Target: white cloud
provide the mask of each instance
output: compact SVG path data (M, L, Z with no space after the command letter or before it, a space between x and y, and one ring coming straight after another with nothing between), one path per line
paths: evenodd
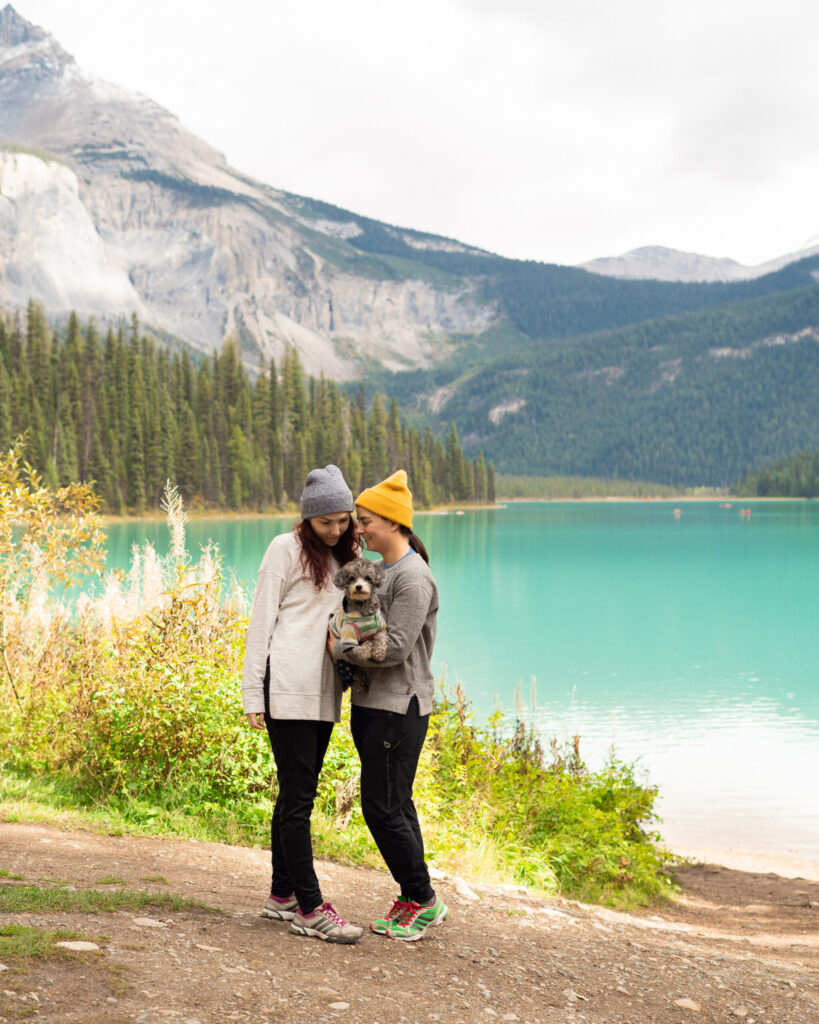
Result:
M306 0L301 4L237 0L214 13L190 0L128 2L19 0L19 12L47 28L90 71L151 95L245 171L273 185L307 194L392 222L446 234L513 256L571 263L645 244L661 244L756 262L793 249L819 230L816 202L818 80L814 50L819 31L819 7L811 0L504 0L417 0L411 5L359 0Z

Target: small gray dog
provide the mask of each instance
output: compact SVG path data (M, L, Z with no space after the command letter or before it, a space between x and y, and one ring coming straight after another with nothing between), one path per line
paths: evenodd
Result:
M330 616L329 627L331 634L342 642L342 657L355 661L384 661L387 649L386 619L380 608L377 589L384 582L385 574L383 570L368 559L362 557L350 561L337 572L333 580L334 585L344 593L341 609ZM368 679L362 677L362 669L352 672L364 689L368 689ZM349 673L340 669L343 682L350 682L346 677Z

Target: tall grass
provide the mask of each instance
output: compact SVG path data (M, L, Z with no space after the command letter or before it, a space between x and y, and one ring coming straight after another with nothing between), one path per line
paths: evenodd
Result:
M98 575L101 544L91 492L76 493L69 512L45 501L42 485L13 453L0 462L0 489L15 491L18 503L0 498L0 570L27 545L26 568L1 575L4 674L0 686L0 749L5 751L0 800L6 816L93 821L121 831L186 835L260 845L268 843L269 812L276 785L266 736L246 727L238 693L246 623L241 598L227 586L217 549L205 548L194 564L185 545L185 514L177 492L169 485L164 502L173 545L163 560L149 544L134 549L128 574ZM601 772L587 772L577 749L553 746L547 758L534 731L495 714L487 725L476 724L462 692L439 694L418 772L416 796L431 860L443 868L495 880L515 881L584 898L619 903L645 902L668 888L650 827L655 791L640 783L631 767L612 760ZM317 853L352 863L381 863L362 818L358 794L358 767L346 710L328 751L313 819ZM70 607L55 595L55 586L78 579L68 564L98 576L97 596L82 596Z

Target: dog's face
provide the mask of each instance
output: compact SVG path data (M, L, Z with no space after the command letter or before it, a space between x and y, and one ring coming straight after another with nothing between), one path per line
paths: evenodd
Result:
M358 558L343 566L334 577L334 585L345 592L346 597L351 601L363 603L369 599L383 582L385 578L385 572L366 558Z

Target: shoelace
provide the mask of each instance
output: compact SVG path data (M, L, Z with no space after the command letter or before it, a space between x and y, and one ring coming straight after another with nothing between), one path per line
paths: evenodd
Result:
M322 906L321 909L325 916L338 925L342 927L348 923L340 917L329 902L325 902Z
M410 923L421 909L420 905L414 901L403 905L404 908L400 914L395 920L395 923L400 926L404 926Z
M390 911L387 916L387 920L392 921L400 919L407 909L411 907L411 903L396 898Z

